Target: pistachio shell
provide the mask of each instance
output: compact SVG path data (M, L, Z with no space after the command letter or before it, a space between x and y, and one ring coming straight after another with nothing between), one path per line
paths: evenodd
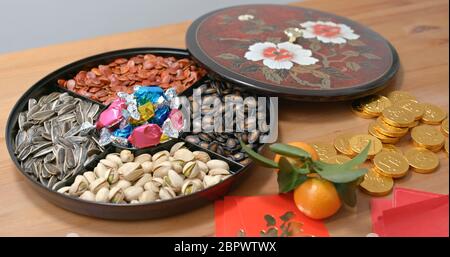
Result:
M107 175L106 177L109 184L114 184L118 182L120 178L120 175L118 171L119 170L111 169L105 174Z
M97 192L97 193L95 197L95 201L98 202L105 203L109 201L109 194L110 192L108 188L104 187Z
M169 170L168 173L169 174L165 177L164 178L165 183L169 186L176 192L180 192L184 182L184 178L179 175L179 174L172 170Z
M164 182L163 178L159 178L155 177L157 178L154 177L152 180L153 183L156 183L154 184L160 187L164 184Z
M127 180L131 182L133 182L139 179L144 173L143 169L140 169L140 163L130 162L131 163L126 163L118 170L125 180Z
M120 187L117 186L112 189L111 190L108 197L111 202L114 203L118 204L123 202L125 198L124 190Z
M152 161L154 162L163 157L169 157L170 155L171 154L167 151L162 151L160 152L159 152L153 155L152 157Z
M190 162L186 164L183 169L183 175L188 178L195 178L199 175L200 171L201 171L197 162Z
M137 200L134 200L129 203L131 204L139 204L141 203Z
M153 202L157 200L158 196L155 192L151 191L144 191L139 197L139 202L142 203L148 203Z
M144 189L147 191L151 191L155 193L159 193L161 185L161 184L151 181L152 182L149 182L144 185Z
M170 156L174 156L175 152L178 151L178 150L183 148L185 144L185 142L179 142L174 145L172 147L170 151Z
M202 190L203 189L203 185L201 181L197 179L193 179L195 180L186 180L182 187L182 193L185 195L193 194L194 193Z
M168 172L168 171L172 169L172 165L171 163L167 161L168 162L164 162L155 167L154 166L153 175L155 177L159 177L164 178L162 177L167 176Z
M174 191L169 187L162 187L159 192L159 196L161 200L168 200L176 197L176 195Z
M165 155L162 156L156 160L154 161L153 162L153 167L159 166L162 163L167 162L169 161L170 163L169 158L169 157Z
M208 175L204 177L203 182L204 188L208 188L213 186L221 182L221 176L210 176Z
M115 162L107 159L103 159L99 161L101 162L99 163L102 163L106 168L110 168L117 169L119 168L119 165Z
M208 172L208 175L214 176L219 175L230 175L230 172L227 170L220 168L215 168L217 169L213 169Z
M60 188L57 192L61 194L68 194L71 187L69 186L64 187Z
M195 160L202 161L200 162L206 163L211 160L211 158L208 153L207 153L203 151L194 151L193 153Z
M89 183L89 184L94 182L97 178L94 172L85 172L83 175Z
M151 173L153 170L153 163L149 161L147 161L142 163L141 162L141 166L144 171L144 173Z
M139 197L144 191L142 187L132 186L124 190L125 197L126 201L130 202L134 200L137 200Z
M117 164L118 166L119 167L123 165L123 163L120 157L116 154L108 154L106 157L106 159L113 162Z
M192 152L190 150L186 149L179 149L179 150L175 152L173 157L174 157L175 160L180 160L186 163L186 162L190 162L190 161L194 160L194 156Z
M89 191L87 191L83 193L80 197L80 199L87 201L89 201L94 202L96 197L97 196L93 193Z
M99 162L94 170L94 172L97 178L101 178L105 177L108 170L108 169L104 164L100 163Z
M71 186L69 190L69 194L73 196L79 196L89 189L89 183L84 176L79 175L79 176L76 177L74 182Z
M209 170L211 170L221 168L221 169L230 170L228 163L224 162L226 161L218 160L212 160L206 163Z
M143 163L148 161L152 161L152 156L149 154L142 154L138 156L137 156L134 161L135 162L142 164Z
M203 180L206 175L206 173L202 171L201 171L198 176L197 178L203 181Z
M183 166L184 162L180 161L172 161L172 169L178 173L182 173L183 171Z
M196 162L199 167L200 171L207 173L209 169L206 164L207 163L205 163L201 161L196 161Z
M119 181L111 187L114 188L120 188L124 190L127 188L132 186L131 182L125 180L121 180Z
M134 156L131 151L127 150L123 150L122 152L121 150L120 157L122 162L125 163L132 162L134 160Z
M135 187L136 186L144 187L144 185L152 180L152 176L149 174L145 174L135 183Z
M89 188L91 192L93 192L95 195L100 189L105 188L109 188L109 184L106 179L107 178L99 178L92 183L91 183Z

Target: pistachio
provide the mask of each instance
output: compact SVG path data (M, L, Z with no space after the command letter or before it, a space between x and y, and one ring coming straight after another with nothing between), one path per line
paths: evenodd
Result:
M131 151L127 150L123 150L122 152L121 150L120 157L122 162L125 163L132 162L134 160L134 156Z
M83 193L80 197L80 199L87 201L89 201L94 202L96 197L95 194L89 191L87 191Z
M115 163L119 166L117 167L121 167L123 164L122 160L121 160L120 156L119 156L116 154L108 154L106 157L106 159Z
M201 171L207 173L209 169L207 165L205 165L207 164L201 161L196 161L197 164L200 170Z
M120 187L115 186L109 193L109 200L113 203L117 203L115 204L121 203L124 201L125 197L124 190Z
M79 176L76 177L74 182L71 186L69 190L69 194L73 196L79 196L89 189L89 183L84 176L79 175Z
M172 169L178 173L182 173L183 172L183 168L184 162L182 161L172 161Z
M130 202L134 200L137 200L139 197L144 191L142 187L134 186L132 186L124 190L125 197L126 201Z
M135 162L139 163L141 164L145 162L152 161L152 156L149 154L142 154L138 156L137 156L134 161Z
M144 185L144 189L147 191L151 191L155 193L159 193L161 185L162 184L160 184L156 182L150 181L152 182L149 182Z
M173 156L174 156L175 152L179 150L180 149L184 148L185 143L183 142L179 142L174 145L172 147L170 151L170 155Z
M153 167L155 167L161 164L162 163L169 161L170 163L169 157L166 155L162 155L161 157L153 161Z
M144 173L151 173L153 170L153 163L151 161L147 161L142 163L141 162L141 166L144 171Z
M69 191L71 187L69 186L64 187L60 188L57 192L61 194L69 194Z
M164 183L164 182L163 178L155 178L155 176L152 180L153 183L159 187L161 187Z
M89 188L91 192L93 192L95 195L100 189L105 188L109 188L109 184L106 179L107 178L99 178L93 182L90 186Z
M125 180L121 180L119 181L111 187L114 188L120 188L124 190L127 188L132 186L131 182Z
M125 163L122 167L119 168L119 172L123 177L126 180L133 182L139 179L144 173L143 169L140 169L140 163L130 162L129 163Z
M159 152L153 155L152 157L152 161L154 162L161 158L165 157L169 157L170 155L171 154L167 151L163 151Z
M211 158L208 153L207 153L203 151L194 151L193 153L195 160L202 161L200 162L206 163L211 160Z
M98 164L94 170L94 172L97 178L101 178L105 177L108 170L108 169L104 164L100 163L98 163Z
M198 176L197 178L203 181L205 176L206 176L206 172L201 171Z
M148 203L153 202L157 200L158 196L155 192L151 191L144 191L139 197L139 202L142 203Z
M161 200L168 200L176 197L176 193L171 189L173 188L167 187L162 187L159 192L159 196Z
M192 152L190 150L186 149L180 149L176 151L173 156L175 160L180 160L186 163L191 161L194 160L194 156Z
M152 180L152 176L149 174L145 174L135 183L135 187L136 186L144 187L144 185Z
M204 188L208 188L213 186L221 182L221 176L210 176L208 175L203 178L203 182Z
M94 172L86 172L82 175L85 177L89 184L94 182L97 178Z
M131 204L139 204L141 203L137 200L134 200L129 203Z
M209 170L217 169L219 168L227 170L230 170L228 163L224 162L226 161L218 160L211 160L206 163Z
M199 175L200 171L201 171L199 165L198 166L197 162L189 162L184 166L183 171L184 176L188 178L195 178Z
M97 192L97 193L95 197L95 201L97 202L106 203L109 201L109 194L110 192L108 188L104 187Z
M193 194L194 193L202 190L203 189L203 185L201 181L197 179L193 180L186 180L182 187L182 193L185 195Z
M166 185L171 187L175 192L180 192L184 182L184 178L179 175L179 174L172 170L168 170L168 175L164 177L164 181Z
M172 169L172 163L171 163L167 161L160 164L155 167L154 166L153 175L154 177L158 177L162 178L168 174L168 171Z
M114 184L119 181L120 177L120 175L118 171L119 170L114 169L110 169L106 174L107 175L106 177L109 184Z
M208 175L214 176L218 175L222 175L227 176L225 175L230 175L230 172L227 170L220 168L215 168L217 169L213 169L208 172Z
M109 159L103 159L99 161L101 162L99 163L101 163L107 168L118 169L119 167L119 166L116 162L108 160Z

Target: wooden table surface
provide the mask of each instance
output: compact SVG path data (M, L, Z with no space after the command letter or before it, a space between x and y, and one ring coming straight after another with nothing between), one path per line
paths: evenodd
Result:
M350 18L368 26L388 39L397 49L401 58L402 68L396 80L385 92L400 88L408 91L417 96L421 101L434 103L448 110L449 97L449 53L448 0L423 1L419 0L342 0L338 1L320 0L313 0L293 4L335 13ZM165 219L134 222L117 222L100 220L77 215L53 206L34 192L24 177L17 171L6 150L4 131L0 138L2 145L0 151L0 236L64 236L69 233L76 233L83 236L214 236L214 220L212 204L189 213ZM106 51L135 47L161 46L183 48L185 33L190 22L90 39L0 55L0 130L5 131L8 114L19 97L32 85L41 78L60 67L76 60ZM353 116L347 103L313 104L280 100L279 133L281 142L300 141L324 141L331 142L339 132L367 133L369 121ZM332 236L364 236L371 232L369 197L359 192L359 202L356 210L343 209L334 217L325 222ZM441 164L439 171L428 175L412 174L396 182L398 186L445 194L449 193L449 168L448 157L440 152ZM276 175L269 170L255 167L240 186L231 195L260 195L277 193Z

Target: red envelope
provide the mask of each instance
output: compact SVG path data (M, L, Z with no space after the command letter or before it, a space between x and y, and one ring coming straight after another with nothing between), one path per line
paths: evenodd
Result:
M395 237L449 237L449 195L427 200L399 207L383 211L384 232L386 236Z
M238 204L237 203L234 199L230 199L229 197L225 197L224 202L224 224L223 237L236 237L238 236L240 231L243 230L245 231L245 227L240 213Z
M411 189L401 188L395 188L394 192L393 207L398 207L403 206L417 202L440 197L444 196L445 195L426 192Z
M392 200L388 199L372 199L371 202L371 208L372 228L373 232L376 233L380 236L384 236L384 225L382 219L383 211L387 210L392 208Z
M288 194L286 195L252 196L248 197L238 197L234 196L230 197L226 197L226 200L230 199L234 199L238 205L246 230L246 235L250 237L259 237L261 230L267 230L267 225L264 216L268 214L273 216L276 220L278 229L283 222L279 217L289 212L294 212L294 218L290 221L302 224L303 235L321 237L328 237L329 235L328 231L322 221L312 220L301 213L295 205L292 194Z
M225 216L224 209L224 201L222 200L217 200L215 203L214 209L215 221L215 236L218 237L223 236L224 232L224 214Z

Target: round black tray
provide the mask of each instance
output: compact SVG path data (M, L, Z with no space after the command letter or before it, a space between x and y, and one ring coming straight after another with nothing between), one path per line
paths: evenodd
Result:
M187 51L180 49L158 48L134 48L109 52L82 59L55 71L36 83L17 101L8 118L6 130L6 142L9 154L21 174L26 177L30 185L47 200L60 207L79 214L106 219L121 220L133 220L157 218L165 217L189 211L209 203L226 194L236 182L240 181L243 175L250 165L245 166L203 148L186 142L186 146L193 151L200 150L209 153L212 158L226 161L230 167L232 176L217 185L191 195L178 197L170 200L151 203L147 204L125 205L106 204L90 202L58 193L33 180L21 167L13 150L14 139L18 129L17 121L19 114L27 108L28 99L38 97L53 92L67 92L73 96L88 101L93 101L62 88L57 85L57 80L63 78L67 79L75 76L78 71L90 69L101 64L108 63L119 57L129 57L141 54L153 54L163 56L173 56L179 58L191 57ZM162 150L169 150L176 143L183 140L179 139L170 141L152 148L144 149L130 149L136 154L148 153L152 154ZM86 166L83 172L94 168L100 159L109 153L120 152L123 148L111 146L96 160ZM203 83L202 79L191 87L195 87ZM67 181L68 186L72 181Z

